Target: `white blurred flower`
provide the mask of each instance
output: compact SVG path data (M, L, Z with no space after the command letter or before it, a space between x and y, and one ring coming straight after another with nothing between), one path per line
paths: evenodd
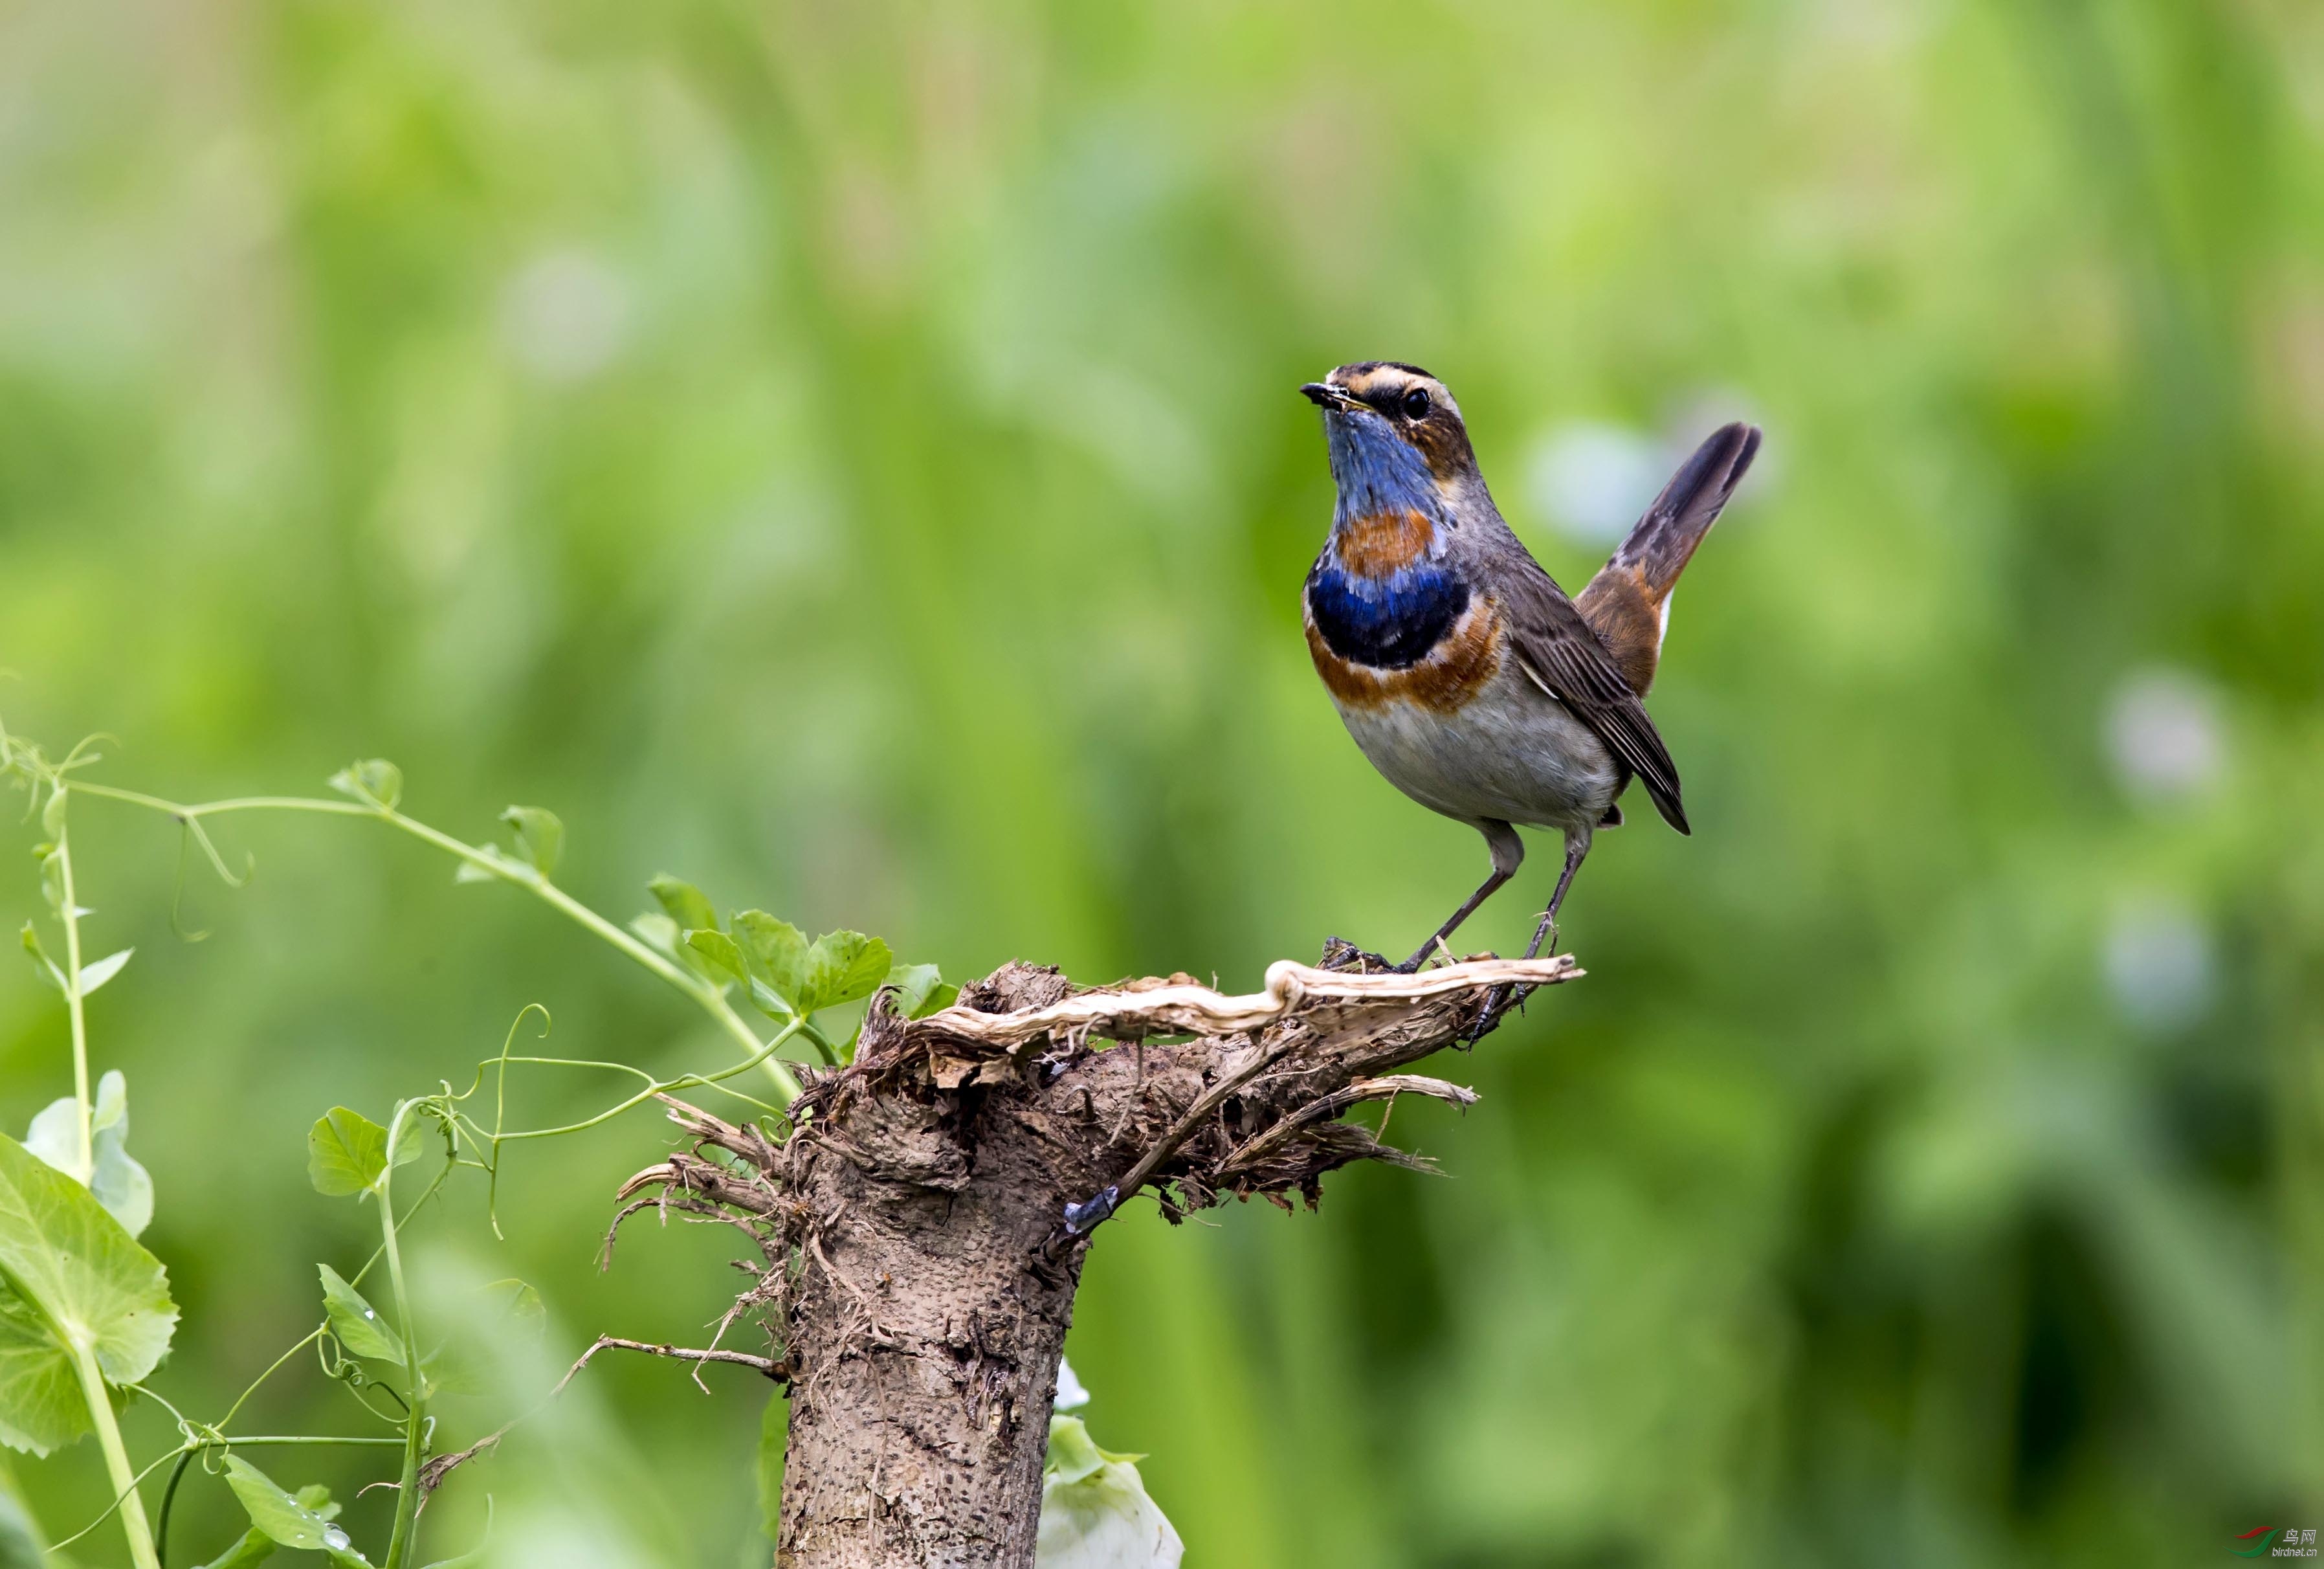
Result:
M1037 1569L1180 1569L1184 1547L1176 1532L1146 1491L1133 1455L1116 1454L1096 1448L1078 1417L1053 1417L1044 1469L1044 1491L1037 1537Z
M632 1537L622 1522L603 1513L586 1514L569 1509L552 1513L535 1503L512 1510L496 1523L485 1559L501 1569L647 1569L656 1561Z
M605 368L625 346L631 324L631 298L627 281L616 269L592 252L568 247L543 252L520 269L508 283L502 304L502 332L519 363L545 381L564 383L581 382Z
M1061 1358L1053 1409L1062 1412L1080 1409L1090 1403L1091 1396L1080 1381L1067 1361Z
M1533 442L1526 466L1526 490L1533 505L1572 541L1587 547L1609 546L1621 540L1667 477L1661 447L1651 436L1625 427L1590 421L1571 421L1545 429Z
M2170 668L2151 668L2132 672L2118 683L2107 706L2106 737L2112 762L2126 791L2144 801L2166 802L2199 794L2215 783L2225 763L2225 743L2212 688L2187 671Z
M2216 992L2216 961L2211 935L2196 913L2174 901L2151 900L2124 905L2116 911L2104 938L2103 964L2107 986L2123 1014L2134 1024L2153 1030L2168 1030L2190 1025L2209 1012Z

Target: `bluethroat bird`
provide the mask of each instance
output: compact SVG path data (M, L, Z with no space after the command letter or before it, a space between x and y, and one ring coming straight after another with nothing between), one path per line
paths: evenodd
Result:
M1761 431L1742 422L1719 429L1688 458L1578 599L1570 599L1509 529L1489 494L1453 398L1440 381L1412 365L1370 361L1343 365L1300 391L1322 409L1337 496L1332 531L1304 586L1305 629L1314 662L1354 742L1386 780L1421 804L1478 829L1490 852L1491 874L1397 971L1412 973L1519 869L1525 851L1516 826L1557 829L1563 835L1564 866L1526 956L1536 956L1599 828L1622 823L1618 799L1636 776L1671 826L1688 834L1678 773L1642 701L1656 671L1674 583L1757 453Z

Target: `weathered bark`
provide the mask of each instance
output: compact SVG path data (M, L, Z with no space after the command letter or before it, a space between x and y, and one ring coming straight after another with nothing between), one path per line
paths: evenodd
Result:
M850 1569L902 1564L1031 1569L1048 1416L1089 1233L1067 1231L1065 1209L1116 1183L1153 1186L1169 1219L1231 1196L1317 1199L1323 1173L1360 1158L1416 1162L1338 1117L1356 1103L1414 1092L1468 1104L1471 1094L1441 1081L1388 1072L1455 1041L1486 1017L1496 984L1560 982L1581 973L1564 959L1452 966L1415 977L1353 976L1277 965L1266 995L1224 999L1180 977L1081 993L1056 972L1012 964L966 991L955 1009L914 1022L876 1007L852 1066L816 1076L793 1112L797 1129L786 1143L678 1105L672 1114L699 1142L623 1189L656 1188L645 1201L736 1221L759 1241L767 1269L736 1311L761 1318L779 1345L774 1372L792 1388L779 1569ZM1211 1030L1167 1041L1138 1038L1167 1031ZM1136 1040L1100 1049L1092 1035Z

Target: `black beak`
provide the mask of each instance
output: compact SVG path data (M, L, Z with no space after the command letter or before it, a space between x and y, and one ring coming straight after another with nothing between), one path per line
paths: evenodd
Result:
M1326 410L1347 409L1355 406L1354 400L1340 388L1319 383L1303 384L1298 390L1314 404Z

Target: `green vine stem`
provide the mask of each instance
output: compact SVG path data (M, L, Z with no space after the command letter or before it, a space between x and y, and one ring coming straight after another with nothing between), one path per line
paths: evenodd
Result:
M137 1474L133 1471L94 1350L83 1334L69 1336L73 1358L88 1410L98 1436L108 1474L115 1491L123 1527L135 1569L161 1569L154 1541L137 1489Z
M422 1380L419 1335L401 1260L397 1223L390 1195L398 1140L417 1103L407 1101L399 1103L387 1131L387 1159L378 1179L376 1194L392 1294L403 1342L407 1377L407 1404L402 1461L396 1507L384 1569L402 1569L410 1551L420 1500L419 1475L422 1454L426 1402Z
M81 948L76 889L66 825L59 808L54 847L51 853L58 867L61 907L60 912L65 933L65 993L69 1013L75 1076L77 1164L73 1174L85 1187L90 1185L94 1176L93 1108L84 999L81 988ZM58 802L65 797L66 786L60 779L53 787Z
M245 797L188 805L116 787L76 780L73 789L167 814L191 827L220 875L235 880L198 825L204 817L244 811L287 811L379 820L447 853L483 873L525 889L695 1001L727 1033L755 1056L764 1046L756 1030L733 1010L721 987L699 978L570 895L530 864L462 841L383 804L299 797ZM787 1105L802 1093L797 1079L783 1063L769 1055L762 1063ZM832 1048L810 1022L802 1031L827 1051Z

